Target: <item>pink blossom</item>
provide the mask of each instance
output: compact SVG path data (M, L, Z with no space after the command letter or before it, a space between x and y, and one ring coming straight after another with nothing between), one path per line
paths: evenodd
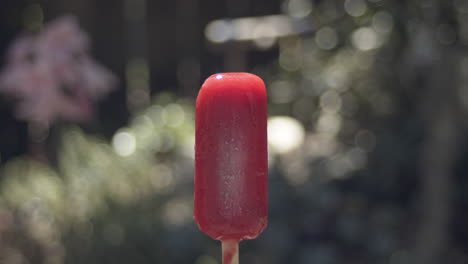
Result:
M115 86L116 79L111 72L91 58L88 52L89 48L89 36L80 29L75 18L70 16L65 16L49 23L38 35L23 35L13 42L7 54L6 64L0 75L0 92L15 99L15 111L18 117L25 120L42 122L50 124L60 119L74 121L86 121L93 117L93 102L105 95Z

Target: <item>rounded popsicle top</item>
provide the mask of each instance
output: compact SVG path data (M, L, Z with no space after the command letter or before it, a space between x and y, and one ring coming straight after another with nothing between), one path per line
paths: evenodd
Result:
M248 85L257 86L255 87L261 86L265 87L264 83L262 79L256 75L250 73L242 72L229 72L227 73L220 73L214 74L207 78L202 86L202 88L207 85L216 85L219 81L224 80L228 82L222 82L225 84L223 85L230 84L242 86Z
M266 90L265 85L262 79L254 74L243 72L232 72L228 73L222 73L214 74L207 78L203 84L199 92L199 96L197 98L197 103L199 98L203 98L202 94L206 92L214 92L219 93L223 90L229 90L236 89L249 90L257 93L266 94Z

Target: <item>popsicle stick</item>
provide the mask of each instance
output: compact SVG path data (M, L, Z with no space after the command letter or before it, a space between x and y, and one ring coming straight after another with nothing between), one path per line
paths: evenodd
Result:
M222 241L222 246L223 264L239 264L239 252L238 241L236 240L224 240L226 241Z

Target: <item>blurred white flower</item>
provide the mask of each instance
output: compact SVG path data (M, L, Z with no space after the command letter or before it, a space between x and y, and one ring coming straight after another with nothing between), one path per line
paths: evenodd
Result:
M89 39L86 33L81 30L75 18L70 16L65 16L49 23L39 34L35 35L30 34L22 36L13 42L6 56L7 60L4 68L0 74L0 92L15 99L15 111L18 117L25 120L42 122L50 124L59 119L73 121L86 121L93 117L93 102L108 93L115 85L116 79L112 73L92 59L88 53L89 45Z

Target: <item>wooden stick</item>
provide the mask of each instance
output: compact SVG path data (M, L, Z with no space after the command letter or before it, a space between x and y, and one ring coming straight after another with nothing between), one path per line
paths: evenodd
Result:
M226 241L222 241L222 246L223 264L239 264L239 252L238 241L236 240L224 240Z

